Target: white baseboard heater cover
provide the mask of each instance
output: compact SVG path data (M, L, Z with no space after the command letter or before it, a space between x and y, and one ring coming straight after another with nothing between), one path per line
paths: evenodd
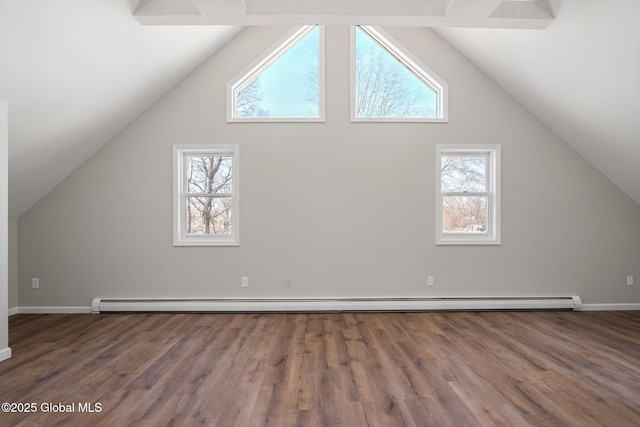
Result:
M447 310L470 311L503 310L582 310L582 302L579 296L562 296L558 297L467 297L413 298L332 298L306 299L133 299L111 298L95 298L92 303L92 313L115 312L313 312L370 311L430 311Z

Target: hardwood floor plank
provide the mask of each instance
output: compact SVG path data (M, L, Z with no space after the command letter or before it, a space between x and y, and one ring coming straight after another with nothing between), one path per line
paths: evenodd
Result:
M409 399L405 401L407 407L416 426L420 426L457 427L450 423L444 413L441 412L438 404L429 398L423 398L419 399Z
M636 426L640 417L640 312L606 312L584 313L558 312L440 312L432 313L155 314L67 315L17 315L10 318L10 343L15 357L0 363L0 402L36 403L37 413L0 413L0 425L33 425L158 426L166 425L249 426L477 426ZM74 412L42 411L48 405L74 404ZM102 404L101 412L79 412L79 404Z

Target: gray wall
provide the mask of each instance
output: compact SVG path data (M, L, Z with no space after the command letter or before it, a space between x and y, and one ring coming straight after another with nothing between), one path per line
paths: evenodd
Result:
M349 28L337 26L327 28L327 123L267 124L227 124L225 120L225 84L286 32L287 28L248 28L98 152L19 219L19 294L21 306L88 306L93 297L380 297L534 295L579 294L586 303L640 302L639 286L626 286L626 275L640 276L640 207L472 64L429 29L393 28L388 32L449 83L449 124L349 123ZM172 247L172 144L241 144L241 222L240 247ZM439 143L502 143L502 246L493 247L435 247L435 145ZM30 277L40 277L41 289L31 290ZM283 276L293 277L293 288L283 287ZM240 288L240 276L249 276L249 288ZM435 275L435 287L426 288L427 275Z
M17 246L18 233L17 232L17 219L9 219L8 224L8 301L8 309L14 309L18 307L18 277Z
M8 346L8 279L9 275L8 266L8 249L9 245L8 240L8 106L7 102L0 100L0 361L10 357L11 352Z

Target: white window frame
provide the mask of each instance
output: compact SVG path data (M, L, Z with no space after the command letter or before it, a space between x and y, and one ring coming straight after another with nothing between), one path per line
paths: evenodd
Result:
M173 188L174 192L173 203L174 221L173 228L173 246L239 246L239 145L173 145ZM232 223L231 234L207 235L187 235L185 230L186 224L186 186L187 182L186 175L186 156L195 154L219 156L223 155L232 156L232 193L226 193L225 197L231 196L231 219Z
M295 27L280 39L261 56L230 81L227 85L227 122L325 122L325 30L323 25L303 25ZM318 117L236 117L236 92L243 89L261 73L285 54L316 27L318 27Z
M480 145L438 144L436 148L436 245L501 245L500 219L501 211L500 179L501 146L497 144ZM485 176L487 188L486 192L472 193L468 192L456 193L448 193L442 192L441 176L442 162L442 156L451 154L464 155L487 155L486 175ZM444 233L443 228L443 197L453 195L473 196L478 195L487 197L487 231L482 233Z
M446 82L380 27L359 25L351 27L350 55L351 59L350 71L351 93L350 107L351 113L351 122L420 122L443 123L448 122L448 86ZM356 117L356 26L378 43L429 87L436 92L436 117L430 118L395 118L391 117L369 118Z

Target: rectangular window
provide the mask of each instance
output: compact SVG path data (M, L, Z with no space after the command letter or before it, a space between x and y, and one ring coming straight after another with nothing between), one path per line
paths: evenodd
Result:
M176 145L173 150L174 168L174 246L235 246L239 245L238 236L238 145L216 145L198 146Z
M500 197L499 192L500 145L437 145L437 184L437 204L436 245L493 245L500 244Z

